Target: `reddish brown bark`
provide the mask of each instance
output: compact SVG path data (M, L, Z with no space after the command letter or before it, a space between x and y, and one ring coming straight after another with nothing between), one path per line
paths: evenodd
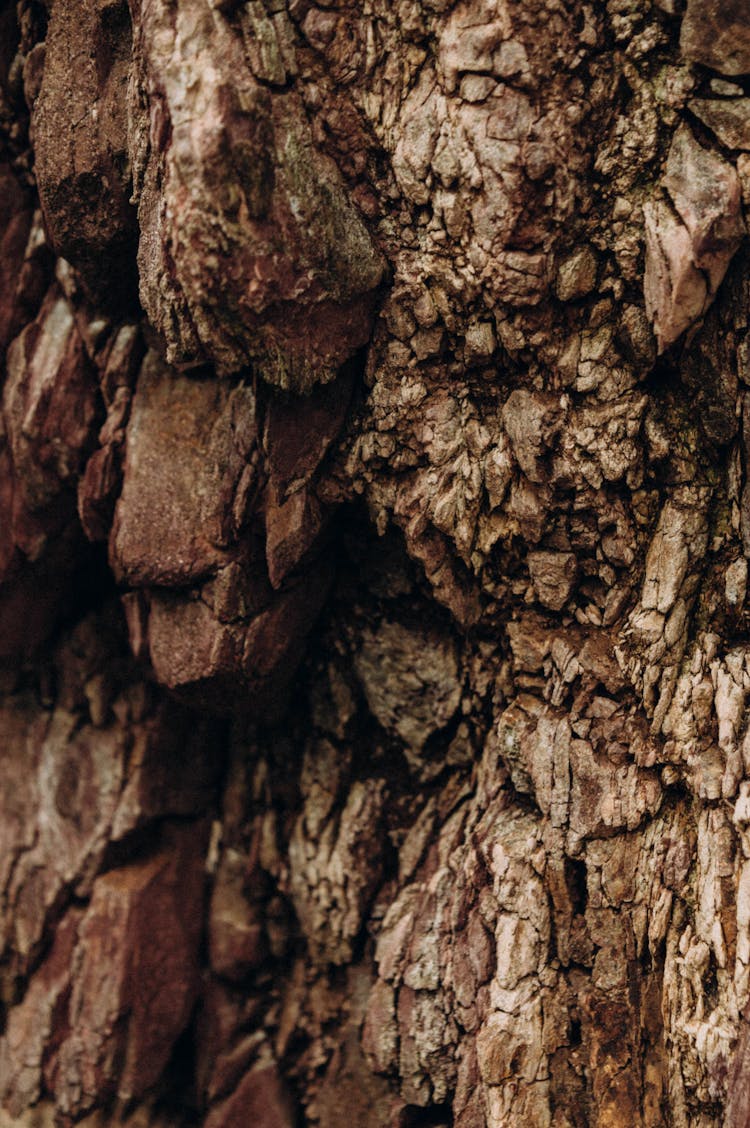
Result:
M375 0L313 4L306 0L27 0L0 6L0 1001L0 1125L298 1126L745 1126L750 1114L747 1017L750 992L750 759L747 582L750 545L748 310L750 303L745 211L750 199L750 23L742 3L607 0Z

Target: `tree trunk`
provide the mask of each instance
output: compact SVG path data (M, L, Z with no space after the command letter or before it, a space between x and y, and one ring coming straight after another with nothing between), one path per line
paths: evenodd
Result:
M750 615L746 606L750 533L750 270L742 209L750 195L750 20L743 0L319 0L22 0L0 4L0 691L0 1126L348 1128L750 1126Z

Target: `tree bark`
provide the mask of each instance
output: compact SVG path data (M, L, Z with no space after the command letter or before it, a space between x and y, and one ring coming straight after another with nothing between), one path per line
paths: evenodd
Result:
M750 1125L750 619L746 602L750 543L750 273L744 211L750 201L750 20L744 0L324 0L26 0L0 4L0 592L0 1125L154 1128L498 1126L740 1128Z

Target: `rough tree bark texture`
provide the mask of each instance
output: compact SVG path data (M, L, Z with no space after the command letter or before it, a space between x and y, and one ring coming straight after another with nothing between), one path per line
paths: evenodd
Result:
M746 602L750 540L750 269L742 206L750 204L750 13L742 0L229 0L26 0L0 4L0 710L0 1126L409 1128L415 1125L742 1128L750 1123L750 624Z

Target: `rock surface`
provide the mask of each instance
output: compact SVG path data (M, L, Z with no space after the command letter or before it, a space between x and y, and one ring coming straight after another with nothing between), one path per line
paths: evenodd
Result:
M735 76L750 73L750 31L747 24L747 14L743 0L689 0L682 26L680 45L685 56L724 74Z

